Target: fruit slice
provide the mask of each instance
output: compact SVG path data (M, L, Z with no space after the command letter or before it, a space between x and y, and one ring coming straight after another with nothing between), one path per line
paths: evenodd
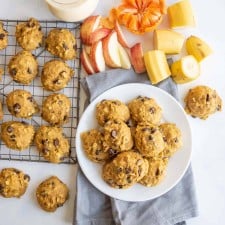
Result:
M204 59L209 55L213 53L212 49L210 48L208 44L198 37L192 35L188 39L187 37L186 44L186 49L188 54L192 55L196 58L198 62L200 62Z
M84 50L86 49L82 49L81 56L80 54L81 63L83 67L83 68L86 72L86 73L90 75L95 73L93 66L92 66L88 55L86 51Z
M154 41L154 48L157 50L161 50L165 52L165 54L176 54L180 53L185 39L184 35L181 34L172 30L155 30L154 33L153 37Z
M170 25L172 28L176 28L189 26L194 27L195 25L194 15L193 10L191 4L189 0L182 0L169 6L167 10L168 14L168 18L170 23Z
M185 56L179 60L173 63L171 66L172 77L175 82L181 84L189 82L194 80L198 78L200 74L200 68L199 64L196 59L191 55L187 55L189 56Z
M92 44L99 41L100 40L107 36L111 31L111 29L105 28L100 28L96 30L90 34L88 44Z
M116 31L113 30L109 35L102 40L103 48L103 53L106 65L113 68L117 68L121 67L120 56L119 57L118 42L117 35Z
M129 48L127 41L119 24L117 20L115 24L115 29L117 33L118 40L121 45L126 48Z
M131 65L129 57L126 51L122 45L118 43L119 56L120 56L121 67L125 69L130 69L131 67Z
M171 75L171 72L168 65L165 54L163 51L159 50L151 50L153 51L148 51L148 52L144 54L144 60L148 75L150 80L151 80L152 84L156 84L165 79Z
M141 43L136 43L135 45L131 47L130 51L131 63L133 66L136 73L142 73L146 71L146 69L144 61L142 45Z

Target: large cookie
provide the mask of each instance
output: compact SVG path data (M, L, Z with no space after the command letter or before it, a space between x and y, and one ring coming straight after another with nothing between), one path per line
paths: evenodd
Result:
M7 47L8 43L8 32L4 29L3 24L4 23L0 22L0 50L5 49Z

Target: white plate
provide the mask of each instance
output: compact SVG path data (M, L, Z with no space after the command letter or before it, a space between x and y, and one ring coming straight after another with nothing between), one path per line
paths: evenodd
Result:
M118 86L108 90L96 98L86 109L81 118L77 129L76 140L76 148L78 161L82 170L90 182L98 189L102 192L114 198L126 201L141 201L153 199L167 192L179 182L188 167L190 161L192 146L191 130L185 113L183 109L177 101L166 92L156 87L149 85L132 83ZM95 117L95 108L97 103L104 99L118 99L125 103L126 103L140 95L154 98L163 110L163 120L174 123L178 126L182 133L183 147L170 158L167 170L167 174L163 181L158 185L154 187L146 187L139 184L136 184L130 188L124 190L112 188L101 178L101 165L90 161L85 155L81 143L80 134L85 131L98 127Z

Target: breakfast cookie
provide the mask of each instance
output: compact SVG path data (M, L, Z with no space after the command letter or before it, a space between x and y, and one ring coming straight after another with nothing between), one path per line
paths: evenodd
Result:
M95 129L92 129L92 130L85 132L84 131L81 135L82 145L86 155L89 159L95 162L103 162L109 159L109 153L103 151L103 136L101 132Z
M162 117L162 110L155 100L152 98L144 97L140 96L135 99L134 99L128 104L129 110L130 108L131 117L135 122L139 123L144 122L148 122L154 124L159 124Z
M67 86L67 85L71 79L74 73L74 71L64 62L60 60L52 60L46 63L45 63L42 71L41 80L44 89L51 91L58 91L62 89Z
M51 176L51 177L43 181L37 188L36 193L36 197L39 204L42 209L48 212L52 212L56 211L57 208L63 206L63 205L69 197L69 191L67 185L62 182L59 178L55 176Z
M3 197L8 198L15 197L19 198L20 197L25 193L30 180L30 176L17 169L13 168L4 168L0 173L0 195Z
M55 28L50 31L46 39L46 49L52 54L64 60L70 60L75 58L76 56L76 41L74 35L67 29L63 29Z
M2 123L1 128L1 139L5 144L7 147L16 150L22 150L28 148L32 141L34 136L35 131L33 126L28 124L24 122L10 121Z
M4 29L3 24L4 23L0 22L0 50L5 49L7 47L8 43L8 32Z
M136 128L134 136L135 141L135 145L136 147L143 156L148 157L154 157L164 150L165 145L164 143L163 136L158 127L158 126L151 124L146 124L139 124Z
M142 157L139 153L132 151L126 151L117 155L111 162L107 163L103 166L102 176L105 181L106 182L111 186L115 188L123 189L127 188L131 186L140 180L147 174L148 168L148 161Z
M63 94L62 94L56 93L58 94L53 94L49 96L45 99L43 103L42 114L42 118L48 122L52 125L56 125L60 126L68 122L69 117L70 109L71 104L69 98Z
M194 117L198 117L201 119L207 119L209 115L213 114L217 111L221 111L222 109L222 101L220 97L218 95L216 91L207 86L197 86L191 89L190 89L185 98L184 101L186 103L185 110L187 113Z
M10 74L15 82L21 83L26 85L32 82L34 78L38 75L38 63L34 56L29 52L27 51L21 51L18 53L10 59L10 61L8 65L9 74Z
M111 152L117 153L123 151L132 149L133 145L133 139L132 137L130 128L127 125L127 124L120 120L109 120L105 125L103 128L103 137L104 135L103 145L104 151L108 151L111 155Z
M128 108L125 104L118 100L102 100L101 102L97 104L96 109L96 118L99 124L99 125L104 126L105 123L109 120L114 120L112 119L121 120L125 122L127 122L128 121L130 117L130 113Z
M150 158L146 159L148 160L149 165L147 174L138 182L144 185L149 187L157 185L165 176L167 166L168 162L168 159Z
M43 38L43 34L41 30L41 26L37 20L33 18L30 18L27 22L23 22L18 24L16 27L16 34L15 32L16 39L19 45L25 50L30 51L42 46Z
M164 150L160 153L161 157L171 157L180 147L181 149L182 143L181 132L179 128L175 125L177 124L169 123L164 123L160 125L159 128L162 134L165 145L165 146Z
M9 93L6 98L6 104L9 111L13 116L20 118L31 118L33 115L34 114L39 111L39 110L38 106L31 93L27 91L18 89Z
M49 126L41 126L37 131L35 135L34 142L41 155L47 160L53 163L58 163L64 159L64 158L69 156L70 148L69 142L63 134L61 128Z

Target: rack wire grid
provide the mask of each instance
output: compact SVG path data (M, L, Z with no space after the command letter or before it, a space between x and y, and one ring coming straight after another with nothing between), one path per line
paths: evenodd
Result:
M52 93L43 89L41 83L40 74L44 65L47 61L57 58L41 47L31 52L36 56L39 66L39 74L30 85L24 85L14 82L8 72L8 68L7 68L10 58L23 49L17 44L15 36L16 24L23 22L27 22L22 20L0 20L4 23L4 27L8 32L8 45L6 49L0 51L0 67L5 71L0 82L0 99L2 103L4 116L2 122L9 121L24 121L33 125L37 129L40 125L47 124L41 117L40 113L32 117L32 119L18 119L11 115L8 110L6 104L6 97L8 93L16 89L22 89L31 92L34 98L40 107L41 108L42 103L45 98ZM64 93L71 101L71 108L69 122L63 126L63 132L69 140L71 149L71 154L60 163L70 164L74 164L77 162L76 157L75 141L76 129L78 124L79 116L80 83L80 75L81 71L80 67L80 53L81 49L80 32L80 23L72 23L57 21L39 21L41 25L45 38L52 28L67 28L73 33L76 39L77 49L77 56L75 60L65 61L75 72L73 77L69 83L60 93ZM37 162L47 162L40 154L33 143L27 150L18 151L7 148L3 141L0 141L0 160L13 160Z

